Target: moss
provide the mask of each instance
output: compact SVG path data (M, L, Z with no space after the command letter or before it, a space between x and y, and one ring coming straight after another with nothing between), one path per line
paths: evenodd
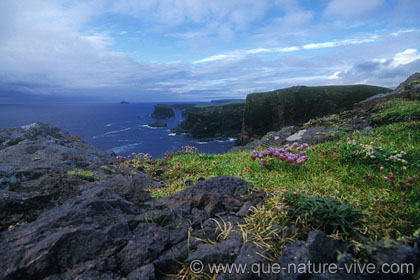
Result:
M92 182L98 180L99 180L99 175L95 172L86 170L76 169L75 170L67 171L67 175L72 176L74 176L84 180Z
M416 100L398 99L394 99L387 102L377 105L374 109L375 113L372 117L372 121L376 124L383 124L397 122L406 121L414 119L420 119L420 101Z
M99 167L106 172L111 174L115 174L116 172L114 169L109 167L110 166L102 165L104 166Z
M38 161L41 159L38 157L32 157L31 160L33 162Z

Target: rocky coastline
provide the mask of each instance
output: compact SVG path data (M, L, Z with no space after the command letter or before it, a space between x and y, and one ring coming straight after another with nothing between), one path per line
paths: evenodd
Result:
M150 160L152 176L146 174L143 166L124 166L117 155L102 151L69 134L47 124L36 123L20 127L0 130L0 279L49 279L229 279L418 279L420 264L420 236L418 232L409 237L372 241L359 234L356 241L331 232L312 230L270 219L267 215L258 216L255 209L264 209L264 213L294 211L300 215L299 209L288 209L271 205L276 192L263 191L240 177L243 172L253 174L253 167L247 167L234 176L222 174L206 179L193 177L192 172L178 162L168 175L185 181L184 189L163 197L155 195L157 190L167 187L157 179L168 168L159 161ZM389 120L372 117L380 112L377 106L385 96L380 95L371 98L352 109L333 115L316 118L300 125L286 126L242 147L246 150L260 147L277 146L294 142L320 143L352 131L369 132ZM389 95L388 99L402 96L418 101L420 90L420 74L416 73ZM261 271L254 267L321 265L326 264L337 266L336 272L299 270ZM215 264L233 264L247 266L243 272L211 272L209 268ZM214 156L197 154L191 150L185 150L185 159L197 156L201 160L200 164L219 165ZM412 271L383 272L384 264L412 265ZM359 267L370 265L375 268L374 273L345 271L352 264ZM278 256L263 246L266 241L282 249ZM412 113L409 125L418 125L418 116ZM204 269L195 274L193 270L198 260ZM321 201L333 205L337 200L329 198ZM330 155L321 153L322 159L328 160ZM253 182L266 180L262 177ZM299 194L291 193L292 199ZM293 238L299 234L299 241ZM271 236L269 241L263 236Z

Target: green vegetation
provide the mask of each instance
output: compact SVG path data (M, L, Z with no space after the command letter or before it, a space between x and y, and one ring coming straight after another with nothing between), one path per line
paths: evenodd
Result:
M405 89L408 90L412 89L415 85L420 84L420 80L416 79L418 80L413 80L409 82L405 85Z
M99 180L99 175L95 172L86 170L76 169L75 170L67 171L67 175L72 176L74 176L84 180L90 181L91 182Z
M288 214L297 220L299 217L303 225L309 225L310 229L321 229L328 234L333 234L337 232L343 233L347 235L357 226L360 226L363 214L359 210L354 210L343 202L331 198L327 198L312 196L308 196L304 194L291 193L289 192L284 195L284 201L291 206L289 209Z
M117 172L112 168L106 165L104 165L100 167L101 169L110 174L113 174Z
M420 120L420 101L418 100L412 101L404 99L394 99L385 103L377 105L374 109L376 113L371 117L373 122L381 124L388 123L405 121L414 120Z
M33 162L38 161L41 159L38 157L32 157L31 160Z
M385 104L375 115L385 119L391 115L396 116L393 123L389 123L370 131L356 131L351 134L340 132L335 140L312 146L307 149L308 161L303 165L289 166L279 161L274 161L269 165L261 167L258 162L251 159L251 151L237 151L219 155L202 154L185 150L156 159L140 158L126 161L120 164L140 169L165 183L166 188L150 189L154 197L167 196L188 187L185 183L186 179L197 181L200 177L207 178L223 175L229 175L239 177L253 184L259 190L265 191L268 197L264 205L252 209L252 214L245 218L245 224L241 225L245 238L251 239L272 251L274 256L278 256L284 246L292 240L305 239L311 229L321 229L330 234L360 241L360 235L372 240L410 236L419 228L420 212L420 124L417 111L420 107L418 101L394 100ZM291 236L285 233L293 226L299 229Z

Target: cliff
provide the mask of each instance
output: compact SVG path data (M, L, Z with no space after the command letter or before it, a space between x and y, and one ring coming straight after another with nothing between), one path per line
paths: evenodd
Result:
M152 118L159 119L168 119L176 117L173 109L170 105L158 104L154 106L154 111L151 115Z
M355 103L377 94L391 92L391 89L381 87L365 85L353 85L351 86L323 86L315 87L297 86L270 92L249 94L246 100L242 129L237 144L242 145L256 139L260 138L270 131L276 130L280 130L283 126L300 124L314 118L351 109Z
M420 108L418 100L395 99L372 109L372 118L378 126L348 135L345 126L355 124L364 126L365 115L356 116L344 114L339 117L325 117L309 122L309 126L321 123L341 130L341 137L332 142L311 145L307 150L308 161L303 165L289 166L273 158L267 166L260 166L250 152L233 152L222 155L202 154L186 149L155 160L140 156L124 160L99 150L71 135L49 125L38 123L22 127L0 130L0 279L181 279L290 279L303 276L315 279L418 279L420 259L420 237L418 232L420 188L419 165L420 135L419 124ZM308 272L304 274L271 273L262 267L300 267L308 264L328 263L338 268L338 273ZM211 273L208 269L200 270L219 264L234 264L249 268L245 272ZM347 274L345 270L350 265L362 267L367 263L379 269L374 274L356 273ZM379 270L384 263L412 269L389 274ZM160 180L163 184L153 181L150 177Z
M232 104L197 106L188 108L187 107L183 113L184 119L172 132L177 133L190 133L193 137L198 138L225 137L237 137L241 130L245 103L232 103Z

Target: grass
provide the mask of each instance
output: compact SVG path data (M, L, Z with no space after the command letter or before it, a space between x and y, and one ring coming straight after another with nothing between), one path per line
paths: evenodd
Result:
M84 180L86 180L91 182L99 180L99 175L95 172L86 170L77 169L73 170L67 171L67 175L72 176L78 177Z
M418 100L413 101L405 99L394 99L389 101L382 104L377 105L374 109L375 113L372 117L372 121L380 124L396 122L407 121L415 119L420 120L420 101Z
M383 125L373 130L342 135L336 140L312 146L307 149L309 160L302 166L289 166L279 161L261 168L258 161L251 160L251 151L238 151L217 155L202 154L194 152L179 152L156 159L134 159L121 164L139 169L162 181L167 187L150 190L154 197L167 196L188 187L185 183L186 178L196 182L200 177L207 178L224 175L239 177L253 184L255 188L266 192L268 197L264 205L253 209L253 213L245 219L245 224L240 225L244 232L244 237L257 242L269 251L271 255L278 256L285 245L292 240L305 239L310 230L319 228L325 230L330 234L344 238L359 240L361 236L374 240L410 236L419 228L420 212L420 124L417 115L420 107L418 101L395 100L386 103L375 115L379 119L385 120L391 116L396 116L393 123ZM294 225L300 229L294 235L287 231ZM393 155L398 158L390 160Z

